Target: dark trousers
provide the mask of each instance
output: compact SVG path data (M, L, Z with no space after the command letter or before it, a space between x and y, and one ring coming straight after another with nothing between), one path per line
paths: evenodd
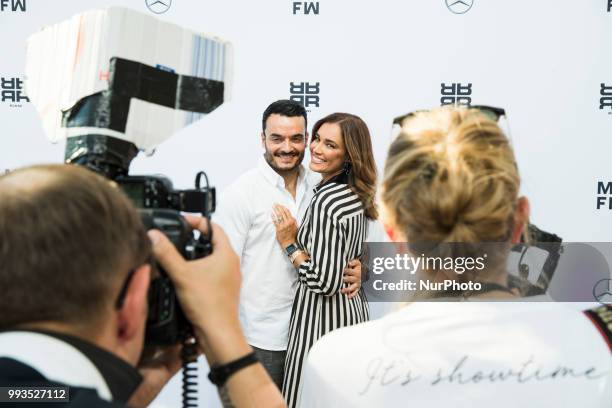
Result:
M253 349L258 359L266 370L280 391L281 390L283 381L286 350L280 351L266 350L251 346ZM232 404L225 386L219 389L219 395L224 408L234 408L234 405Z

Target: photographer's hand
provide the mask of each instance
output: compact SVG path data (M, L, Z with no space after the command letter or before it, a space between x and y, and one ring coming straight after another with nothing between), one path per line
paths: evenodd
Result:
M213 363L222 363L232 360L250 352L250 347L241 345L231 347L234 351L227 355L224 339L218 339L225 333L235 334L240 331L238 316L238 302L240 279L239 259L232 249L224 232L217 226L213 224L213 253L207 257L192 261L186 262L165 235L155 230L149 231L153 246L154 255L164 268L174 283L178 298L189 321L193 324L195 333L200 343L204 343L211 349L207 358ZM204 218L189 216L185 217L192 227L206 233L207 224Z
M178 252L171 242L159 231L153 230L149 231L155 257L165 269L174 283L178 298L187 317L194 327L194 333L205 351L209 364L224 364L242 357L252 352L242 332L238 318L238 302L241 278L238 257L233 250L226 235L221 228L213 224L213 253L205 258L187 262ZM254 364L240 370L230 377L226 384L232 401L236 407L285 407L282 397L261 364ZM194 229L207 233L207 222L203 217L187 216L187 220Z
M143 408L148 406L157 396L161 390L179 370L181 366L181 361L180 354L181 346L176 345L159 351L156 355L142 363L137 367L144 380L132 395L127 403L128 407L139 408Z

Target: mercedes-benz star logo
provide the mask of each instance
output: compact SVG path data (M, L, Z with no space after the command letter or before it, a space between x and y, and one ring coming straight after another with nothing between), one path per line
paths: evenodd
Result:
M448 9L452 12L456 14L463 14L469 11L473 7L474 0L445 0Z
M600 279L595 285L593 289L593 295L595 299L600 303L607 305L612 305L612 279Z
M172 0L145 0L146 5L148 9L152 12L156 14L162 14L168 11L172 3Z

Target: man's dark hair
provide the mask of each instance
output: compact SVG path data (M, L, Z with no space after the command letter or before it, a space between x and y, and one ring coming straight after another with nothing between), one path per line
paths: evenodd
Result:
M266 126L266 122L269 116L273 114L277 114L288 117L293 117L300 116L304 117L305 123L305 133L307 130L307 114L305 108L300 103L290 100L278 100L269 105L266 109L263 114L262 123L262 130L265 134Z
M34 322L59 322L71 324L83 324L97 320L104 310L111 310L130 269L144 264L151 254L150 243L139 215L127 197L110 181L86 169L71 165L46 165L21 169L0 177L0 287L2 291L0 298L0 330Z

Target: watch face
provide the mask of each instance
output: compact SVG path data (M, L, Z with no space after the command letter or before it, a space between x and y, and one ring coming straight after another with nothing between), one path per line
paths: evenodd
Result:
M285 248L286 253L289 255L290 255L298 249L296 245L294 244L290 244L289 246Z

